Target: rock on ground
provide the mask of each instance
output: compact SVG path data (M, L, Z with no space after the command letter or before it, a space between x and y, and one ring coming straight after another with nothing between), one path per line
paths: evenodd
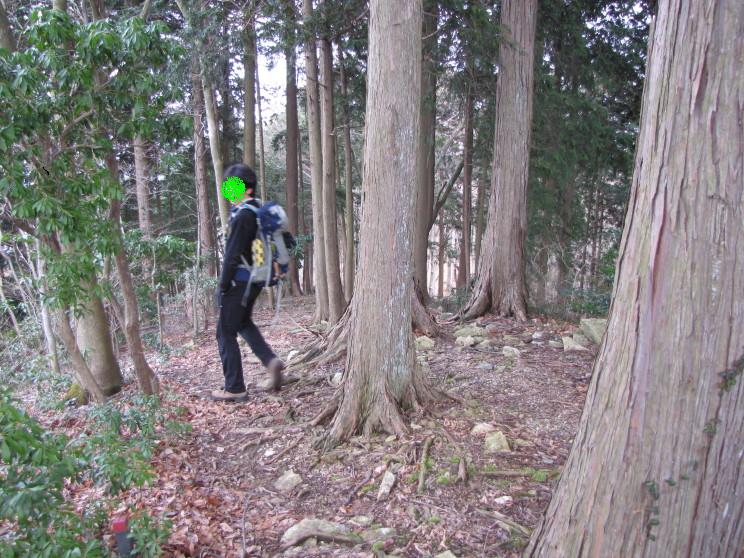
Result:
M285 548L303 543L306 539L315 538L322 541L329 541L341 543L356 544L364 542L360 537L352 532L347 526L320 519L310 518L304 518L298 523L288 529L281 538L281 543Z
M275 489L281 492L290 492L297 486L303 482L302 477L290 470L286 472L280 477L275 481L274 486Z
M471 435L476 436L484 435L493 432L497 430L492 424L488 423L478 423L473 427L471 431Z
M465 347L469 347L475 345L477 341L474 337L470 336L460 336L456 338L455 344L461 346Z
M476 326L467 326L457 329L454 333L456 337L486 337L486 329L481 327Z
M571 337L564 336L562 337L564 352L578 352L587 351L588 349L579 344Z
M604 333L607 327L607 319L599 318L583 318L580 322L580 327L584 335L594 343L599 344Z
M395 475L390 471L386 471L381 482L378 492L377 499L379 501L388 497L391 491L396 479Z
M416 338L416 350L428 350L434 348L435 343L432 339L427 336L421 336Z
M574 342L584 347L589 347L590 343L589 339L585 336L579 333L574 333L572 339L573 337Z
M511 451L505 435L500 430L486 435L485 442L485 452L490 453L507 452Z
M509 346L504 346L502 350L502 354L506 357L511 358L519 358L521 354L519 350L513 347Z

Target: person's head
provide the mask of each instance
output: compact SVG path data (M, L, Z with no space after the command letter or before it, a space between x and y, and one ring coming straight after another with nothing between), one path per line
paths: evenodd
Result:
M246 189L245 196L235 203L240 203L246 199L252 198L254 197L257 184L257 176L253 169L244 164L236 163L228 166L224 174L224 181L232 177L237 177L241 179L245 185Z

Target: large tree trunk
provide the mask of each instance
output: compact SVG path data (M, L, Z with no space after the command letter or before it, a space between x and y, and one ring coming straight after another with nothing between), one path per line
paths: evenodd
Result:
M471 233L472 189L472 163L473 141L473 98L469 87L465 103L464 149L463 158L463 192L462 215L462 238L460 256L460 265L457 283L457 288L463 288L467 286L470 273Z
M216 277L216 264L213 237L213 228L212 217L209 206L209 202L205 156L205 149L203 132L204 126L203 116L204 110L204 101L200 78L198 74L198 64L193 67L196 71L192 72L192 98L194 125L193 135L194 141L194 159L198 222L198 237L201 255L206 264L206 272L209 278Z
M329 312L328 285L326 280L322 193L323 175L319 94L316 41L314 36L308 34L305 43L306 105L306 117L308 129L312 193L312 230L316 297L316 310L315 321L320 321L328 318ZM303 0L303 15L307 26L313 17L312 0Z
M513 316L521 320L526 319L526 295L524 249L527 219L526 196L528 178L532 109L534 52L537 0L504 0L502 5L501 24L504 34L500 47L500 71L496 93L496 116L494 158L488 223L478 276L472 296L461 313L465 319L475 318L490 310L501 316Z
M285 48L286 68L286 119L287 123L286 146L286 195L288 223L290 232L296 236L298 232L298 143L299 129L297 107L296 65L296 54L294 38L294 31L292 31L287 38L288 43ZM296 261L293 256L290 261L289 272L289 282L292 295L299 296L301 292ZM287 3L287 25L294 27L296 20L293 0Z
M58 331L72 364L78 380L81 386L90 393L94 401L101 403L105 402L106 396L98 385L78 346L65 309L60 309L55 312Z
M346 305L340 274L339 255L339 245L337 229L336 186L336 154L334 128L334 93L333 64L331 44L329 38L321 38L320 43L320 76L323 170L322 198L323 202L323 226L325 250L326 277L328 288L329 310L329 324L334 324L341 316Z
M418 169L418 191L415 218L414 264L414 278L424 302L428 301L429 295L426 278L428 246L428 237L434 217L433 213L435 180L434 181L435 158L436 102L436 66L435 55L437 44L438 0L425 0L422 26L423 40L421 54L421 84L420 123L421 131L417 157Z
M252 6L246 10L246 20L244 36L244 120L243 143L243 163L254 169L256 161L255 95L256 49L255 35L253 17L253 10Z
M344 166L345 188L346 248L345 279L344 283L347 302L351 301L353 294L353 289L355 265L354 223L352 169L351 126L349 94L347 84L347 78L344 63L343 51L339 43L339 58L341 85L341 92L343 97L344 133Z
M150 216L149 203L148 168L146 149L146 143L140 134L135 136L133 143L135 170L136 194L139 223L139 227L145 237L150 239L152 232L152 228Z
M744 444L744 166L744 139L741 122L744 91L744 5L738 0L662 1L650 39L648 67L632 191L616 274L616 281L607 334L603 338L576 440L544 520L535 531L527 556L738 557L744 547L744 478L741 461Z
M84 312L77 320L77 345L83 354L97 385L106 396L111 395L120 391L122 386L123 380L120 368L113 348L109 326L109 321L100 298L93 293L84 304ZM87 289L94 289L96 285L95 277L85 285Z
M360 262L352 304L349 343L343 393L327 439L329 446L358 432L369 433L378 429L402 435L407 429L400 410L414 404L426 393L415 367L415 351L411 326L413 228L398 226L412 221L415 205L417 168L409 162L415 161L419 132L420 81L421 2L392 3L387 0L373 0L370 4L369 58L363 187L366 210L362 211L359 258ZM381 242L385 235L390 242Z

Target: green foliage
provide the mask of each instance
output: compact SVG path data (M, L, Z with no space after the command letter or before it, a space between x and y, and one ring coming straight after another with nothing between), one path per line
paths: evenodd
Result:
M139 18L78 23L57 10L34 9L21 33L19 52L0 54L0 112L8 117L0 127L0 194L8 199L15 223L44 240L51 304L74 305L86 297L85 285L101 265L103 256L117 250L115 227L119 224L106 217L110 202L124 197L121 185L109 164L113 159L114 137L129 139L134 133L153 134L152 125L168 100L157 69L165 66L180 50L166 35L163 23L146 24Z
M155 520L146 513L139 512L132 516L130 523L130 535L134 542L133 552L142 558L157 558L163 555L162 546L167 540L173 523L168 520L160 522Z
M10 529L0 540L0 557L38 556L42 557L107 556L108 552L97 535L103 527L114 501L100 501L95 509L79 516L64 496L72 486L91 480L95 483L107 486L109 494L116 494L132 486L141 486L153 477L148 464L158 439L163 434L167 415L156 398L137 398L120 410L112 402L96 409L88 434L73 439L45 430L32 418L18 408L7 391L0 391L0 458L4 474L0 479L0 519L8 522ZM157 524L153 519L141 515L134 517L133 536L143 556L160 556L160 546L167 536L168 524Z

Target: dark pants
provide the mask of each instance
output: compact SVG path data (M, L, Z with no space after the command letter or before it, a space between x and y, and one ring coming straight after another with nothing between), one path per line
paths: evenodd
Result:
M268 366L275 355L262 336L251 317L254 304L262 289L260 286L252 286L245 308L240 304L245 291L246 283L242 282L237 283L222 295L216 334L225 380L224 389L229 392L236 393L245 391L245 386L240 352L237 340L237 334L241 335L264 366Z

